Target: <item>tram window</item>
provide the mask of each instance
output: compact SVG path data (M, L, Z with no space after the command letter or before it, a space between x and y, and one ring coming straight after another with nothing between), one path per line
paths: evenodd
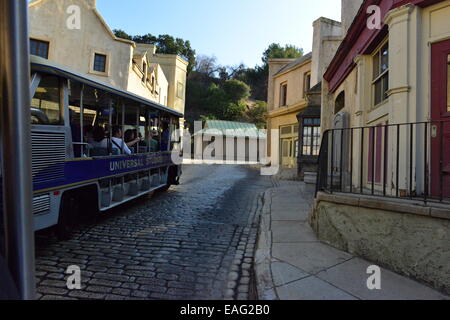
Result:
M81 103L82 86L79 82L69 81L69 115L70 125L72 137L74 157L79 158L84 152L82 143L81 116Z
M110 133L110 114L113 115L116 107L111 99L111 95L101 90L85 86L83 93L83 114L84 138L85 142L89 144L90 152L90 156L104 156L109 155L110 151L108 140Z
M171 133L170 132L171 128L170 127L170 118L166 116L162 116L160 120L160 141L161 151L168 151L170 146L170 137Z
M31 101L31 124L50 125L62 125L63 121L60 97L60 80L58 77L49 75L43 75L35 94Z
M125 100L125 124L123 130L123 138L126 145L132 153L139 153L139 140L140 142L139 133L139 110L140 106L133 101L129 100Z
M148 114L148 109L144 106L139 107L139 119L138 128L137 132L140 139L138 143L138 153L145 153L149 152L148 138L149 136Z
M146 136L145 137L145 141L148 147L149 152L155 152L159 151L160 147L160 137L158 129L159 127L159 122L158 111L154 110L149 110L148 113L148 131Z
M172 119L171 117L171 150L178 151L182 150L181 149L180 144L181 135L180 128L180 123L178 118L173 117Z

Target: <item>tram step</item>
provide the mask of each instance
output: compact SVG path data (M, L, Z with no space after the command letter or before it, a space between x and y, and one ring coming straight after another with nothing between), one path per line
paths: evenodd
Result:
M124 192L122 188L122 186L117 186L113 188L113 196L112 201L119 202L123 201L124 199Z
M142 179L141 184L141 191L145 191L150 189L151 185L149 179Z
M160 178L158 174L154 174L153 176L152 174L152 186L155 187L160 185Z
M111 202L111 195L109 191L110 190L102 190L101 193L101 206L104 207L109 207Z
M128 195L131 196L136 196L139 192L139 187L137 183L133 182L134 183L129 183Z

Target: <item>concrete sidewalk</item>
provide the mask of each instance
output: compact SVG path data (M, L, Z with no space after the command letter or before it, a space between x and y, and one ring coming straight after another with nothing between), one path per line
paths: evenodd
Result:
M264 299L299 300L309 299L316 300L390 299L450 299L448 297L431 288L381 267L381 290L369 290L366 285L368 277L367 267L374 264L320 242L308 223L308 216L312 208L314 192L314 186L300 182L276 180L276 186L266 191L264 195L264 205L262 211L258 243L255 259L255 269L259 298Z

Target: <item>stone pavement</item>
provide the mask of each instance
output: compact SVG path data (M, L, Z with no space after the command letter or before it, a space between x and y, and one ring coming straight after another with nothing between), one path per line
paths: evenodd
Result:
M367 269L372 263L330 246L319 241L308 222L308 217L313 204L314 186L299 182L278 180L275 187L267 190L264 195L264 204L262 210L258 243L255 258L255 269L259 298L270 300L274 299L289 300L342 300L367 299L371 300L380 299L404 300L411 299L448 299L448 297L431 288L381 267L381 290L369 290L366 283L369 276Z
M38 299L105 299L110 300L133 299L185 299L189 300L218 299L252 299L254 295L252 272L259 217L263 192L273 186L271 179L260 176L259 170L238 166L195 165L183 167L183 174L180 186L173 186L167 193L158 193L151 197L143 197L113 209L81 224L74 230L70 240L58 241L48 229L36 234L36 275ZM67 288L67 267L75 265L81 269L81 290L71 290Z

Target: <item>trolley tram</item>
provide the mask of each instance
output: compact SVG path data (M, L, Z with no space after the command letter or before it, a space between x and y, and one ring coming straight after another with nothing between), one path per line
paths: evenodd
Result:
M79 213L104 211L158 189L166 189L173 184L177 184L181 173L181 166L174 163L172 153L181 153L179 141L179 120L183 115L177 111L68 70L41 58L31 56L31 123L34 229L39 230L55 226L59 237L66 238L72 225L77 222Z

